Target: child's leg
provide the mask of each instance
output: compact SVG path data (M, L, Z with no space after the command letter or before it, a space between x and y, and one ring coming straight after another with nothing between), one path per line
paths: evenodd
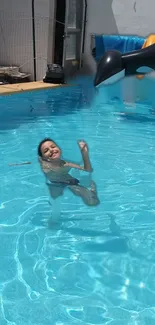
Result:
M61 196L63 195L64 191L64 187L60 185L61 186L56 185L56 186L52 184L48 184L47 183L51 198L50 202L52 207L52 214L50 219L49 220L49 227L52 227L53 229L54 224L57 224L59 222L61 214Z
M56 185L55 187L53 184L49 185L51 184L47 184L48 186L49 191L51 196L53 199L57 199L58 197L62 196L64 191L64 187L58 186Z
M96 186L94 182L92 182L90 189L90 190L82 186L78 185L69 186L69 189L76 195L81 197L86 205L91 206L96 206L100 203L99 199L97 195Z

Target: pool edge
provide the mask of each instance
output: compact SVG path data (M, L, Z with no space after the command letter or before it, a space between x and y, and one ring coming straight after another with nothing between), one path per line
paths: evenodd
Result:
M63 84L59 84L45 83L42 81L38 81L36 82L31 82L23 83L13 84L1 85L0 88L0 96L9 95L26 92L28 92L46 89L50 89L60 87L67 87L72 85Z

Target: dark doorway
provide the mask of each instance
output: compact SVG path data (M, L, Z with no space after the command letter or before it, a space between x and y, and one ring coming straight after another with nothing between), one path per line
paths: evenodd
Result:
M64 35L65 25L64 27L65 21L66 1L67 0L56 0L56 17L55 34L55 44L54 59L54 63L61 65L62 65L63 57L63 51Z

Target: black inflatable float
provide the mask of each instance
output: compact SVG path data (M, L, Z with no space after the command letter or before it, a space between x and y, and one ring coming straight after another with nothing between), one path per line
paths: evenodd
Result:
M136 71L140 68L145 67L155 70L155 44L154 44L142 49L123 54L120 52L115 50L107 51L104 55L99 62L97 67L97 71L94 82L94 87L98 86L102 83L108 83L108 79L114 76L119 73L124 71L124 76L128 76L149 73L147 72L142 72ZM116 78L114 78L115 80L116 82Z

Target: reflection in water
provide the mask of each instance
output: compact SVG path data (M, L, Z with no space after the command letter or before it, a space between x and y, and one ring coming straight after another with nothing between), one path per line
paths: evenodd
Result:
M144 123L155 122L155 119L153 118L148 117L143 115L137 114L135 115L130 116L132 115L128 115L126 116L128 120L131 120Z
M62 219L60 223L57 223L53 223L53 217L49 223L49 229L54 230L56 224L57 224L57 229L59 229L63 232L76 236L85 237L87 241L78 244L78 250L82 252L89 253L101 253L108 252L116 254L123 254L127 253L133 258L139 259L150 262L155 262L155 260L145 256L142 254L138 253L130 248L129 240L127 236L123 234L120 228L115 221L115 216L112 214L108 214L110 219L109 232L107 232L100 230L96 230L84 229L72 227L69 228L64 226L65 222L70 221L67 219ZM129 233L129 229L123 229L123 233ZM105 239L108 238L108 240ZM103 243L102 241L103 238Z
M123 112L125 113L120 113L120 117L125 120L134 122L145 123L151 123L149 122L153 123L151 122L155 123L155 118L148 117L145 115L140 114L136 113L129 113Z

